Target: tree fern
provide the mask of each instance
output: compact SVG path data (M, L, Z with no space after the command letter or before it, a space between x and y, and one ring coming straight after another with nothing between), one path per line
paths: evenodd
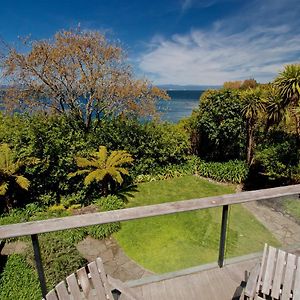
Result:
M20 168L28 163L32 163L38 160L31 158L33 159L16 160L13 152L10 148L8 144L0 144L0 196L4 198L6 202L7 210L11 207L12 196L12 192L13 186L17 186L22 189L28 190L30 182L25 176L19 174L20 172Z
M112 151L109 156L106 146L99 146L98 152L91 153L89 158L80 157L76 157L75 160L78 168L84 168L73 173L69 173L69 177L87 174L84 179L84 184L89 185L94 181L102 183L103 190L103 194L107 196L108 190L108 185L113 181L120 185L123 183L123 179L122 175L128 175L128 170L122 166L125 164L131 164L133 160L132 156L127 152L123 150Z

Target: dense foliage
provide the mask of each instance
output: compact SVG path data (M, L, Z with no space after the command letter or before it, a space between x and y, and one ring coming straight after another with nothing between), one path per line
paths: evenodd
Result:
M242 107L242 103L240 99L240 92L233 90L222 90L218 91L208 91L202 94L200 101L199 110L194 112L191 122L191 126L199 137L197 140L198 153L202 158L210 160L225 161L229 159L243 158L246 138L243 118L241 114Z
M260 142L257 146L255 157L256 163L260 166L262 174L268 177L268 178L277 182L291 183L300 181L300 150L297 146L297 139L295 135L288 134L283 132L274 131L263 137L263 141Z
M25 204L29 201L36 201L47 206L62 202L71 204L89 204L101 195L101 191L96 183L85 186L80 177L69 178L68 174L76 170L75 156L87 156L101 145L105 145L110 150L125 150L132 155L135 161L134 165L129 170L129 174L149 173L152 168L185 162L189 147L188 134L172 124L157 124L153 122L142 123L137 120L119 119L104 120L95 126L94 130L88 133L83 130L77 129L70 125L67 118L58 116L48 117L41 115L30 116L22 115L6 116L0 115L0 143L8 143L16 156L21 160L31 156L39 159L38 163L26 166L23 171L23 175L31 182L28 192L23 192L18 195L19 205ZM131 180L126 174L124 184L129 184Z
M199 175L203 177L210 178L220 182L236 183L239 184L245 181L248 175L249 169L247 165L244 161L234 160L229 161L225 162L208 162L200 159L196 157L191 157L187 163L180 165L161 168L156 169L150 174L141 174L136 177L136 182L148 182L180 177L187 175Z

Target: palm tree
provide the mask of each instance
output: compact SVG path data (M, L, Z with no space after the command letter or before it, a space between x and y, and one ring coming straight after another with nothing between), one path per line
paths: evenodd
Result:
M29 188L30 182L27 178L19 174L20 168L26 164L26 160L19 160L15 161L13 152L10 148L8 144L5 143L0 145L0 197L3 197L6 203L6 208L7 210L11 209L12 205L12 196L13 192L16 187L26 190Z
M77 167L81 169L76 172L68 174L70 178L71 177L83 174L87 174L84 180L84 185L90 185L94 181L102 183L103 190L103 194L107 197L109 184L112 185L113 182L116 182L121 185L123 181L122 175L128 175L128 170L121 166L125 164L132 163L133 159L131 155L127 152L123 150L112 151L108 157L107 148L104 146L99 146L99 150L91 154L89 159L82 157L75 157Z
M265 110L265 105L264 101L262 97L262 92L260 88L251 89L251 88L242 92L241 94L243 103L242 113L246 120L247 138L247 162L250 166L253 157L254 139L254 132L256 124L259 118Z
M300 135L300 108L299 110L300 102L300 64L296 64L292 65L287 65L282 72L280 72L278 76L274 81L274 85L278 88L282 98L283 104L285 107L289 108L292 115L295 121L295 126L297 135L299 141Z
M289 113L289 112L286 106L283 101L279 91L275 86L271 86L266 89L264 97L266 104L266 120L267 118L266 127L266 131L268 131L270 127L278 125L282 122L284 122L288 119Z

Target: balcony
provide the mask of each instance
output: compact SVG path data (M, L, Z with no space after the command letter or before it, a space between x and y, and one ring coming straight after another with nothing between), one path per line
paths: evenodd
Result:
M152 275L134 280L129 280L124 284L134 289L141 299L239 299L243 292L248 273L259 260L260 253L255 253L233 258L225 259L226 238L228 221L228 206L240 204L247 205L262 201L292 197L299 197L300 191L300 185L289 186L220 196L166 203L154 205L130 208L120 210L44 220L4 226L0 226L0 240L16 237L31 236L37 269L43 295L47 293L42 261L40 256L38 234L95 225L99 225L119 221L127 221L144 218L211 208L222 207L222 215L217 262L164 274ZM286 235L287 241L284 246L299 255L300 245L296 243L300 240L300 232L298 228ZM277 228L274 220L274 235L283 233L277 231L281 228ZM264 222L264 213L263 208L260 222ZM285 225L288 231L289 224L287 221ZM249 209L257 209L250 205Z

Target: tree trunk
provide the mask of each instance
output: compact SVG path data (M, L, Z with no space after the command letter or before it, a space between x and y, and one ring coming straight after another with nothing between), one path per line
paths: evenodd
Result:
M5 201L5 212L8 212L6 213L10 212L10 211L12 208L12 204L10 200L10 198L7 194L4 199Z
M249 125L248 123L247 136L247 164L250 165L251 165L252 160L253 156L253 128L250 123Z
M108 196L108 179L106 175L103 179L102 184L102 188L103 196L106 197Z

